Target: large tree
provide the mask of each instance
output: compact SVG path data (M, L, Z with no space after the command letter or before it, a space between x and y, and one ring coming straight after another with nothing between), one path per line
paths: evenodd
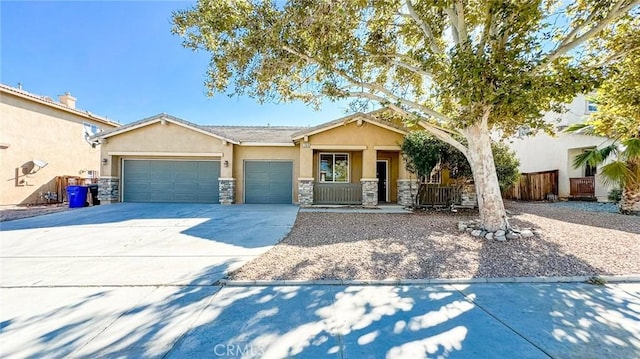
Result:
M523 125L533 129L551 129L542 119L543 112L560 109L559 104L569 102L577 93L590 91L597 84L597 63L584 46L587 40L605 33L622 17L629 15L640 0L557 0L519 1L497 0L292 0L285 2L238 0L200 0L193 8L173 13L173 32L182 36L186 47L211 52L211 58L206 84L210 94L227 91L233 94L253 96L262 101L302 101L318 107L323 98L334 100L351 98L355 109L373 102L387 106L408 120L419 121L435 136L460 150L470 162L477 192L482 224L488 230L505 229L507 224L490 145L490 132L495 129L508 135ZM466 144L456 141L454 133L466 139Z
M622 22L615 32L611 33L608 41L602 43L602 46L625 56L615 56L609 60L606 70L606 78L595 94L595 100L599 109L584 123L571 126L566 131L608 137L614 140L612 144L585 152L575 158L574 166L580 167L587 163L593 166L603 164L601 175L605 182L622 187L622 196L618 207L623 214L640 214L640 17Z

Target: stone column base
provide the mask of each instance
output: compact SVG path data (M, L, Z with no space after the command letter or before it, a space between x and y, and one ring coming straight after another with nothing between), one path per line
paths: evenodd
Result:
M219 198L220 204L227 205L233 204L235 201L235 192L236 182L235 184L236 178L219 178Z
M114 177L107 176L99 178L98 197L101 204L107 204L120 202L119 185L119 177Z
M465 185L461 191L460 195L461 199L461 205L467 207L477 207L478 203L477 202L477 196L475 192L475 186L473 185Z
M308 207L313 205L314 178L298 178L298 202L301 207Z
M364 178L360 180L362 187L362 205L365 207L377 207L378 203L378 178Z
M417 196L419 188L419 184L417 180L407 179L397 179L398 199L398 204L407 207L411 207L414 205L416 196Z

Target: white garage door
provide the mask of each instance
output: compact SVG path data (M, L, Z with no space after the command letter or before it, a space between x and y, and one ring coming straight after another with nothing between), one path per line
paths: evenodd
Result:
M161 160L124 160L123 169L123 202L165 202L188 203L219 203L219 196L218 179L220 175L220 161Z
M275 161L245 161L244 165L245 177L245 203L268 204L292 204L293 162Z

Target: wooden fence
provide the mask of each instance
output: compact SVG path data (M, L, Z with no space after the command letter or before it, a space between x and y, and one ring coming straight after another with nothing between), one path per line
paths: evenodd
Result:
M548 194L558 195L558 170L551 171L530 173L522 173L518 181L502 194L504 198L509 199L531 201L537 201L546 200Z

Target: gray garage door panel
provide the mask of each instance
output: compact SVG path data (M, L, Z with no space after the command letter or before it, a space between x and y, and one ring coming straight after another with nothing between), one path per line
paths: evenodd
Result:
M123 194L125 202L168 202L191 203L219 203L218 179L220 175L220 161L192 161L158 160L124 160L124 173Z
M275 161L271 162L263 161L245 161L245 203L255 203L288 204L292 203L293 167L293 162L279 162Z

